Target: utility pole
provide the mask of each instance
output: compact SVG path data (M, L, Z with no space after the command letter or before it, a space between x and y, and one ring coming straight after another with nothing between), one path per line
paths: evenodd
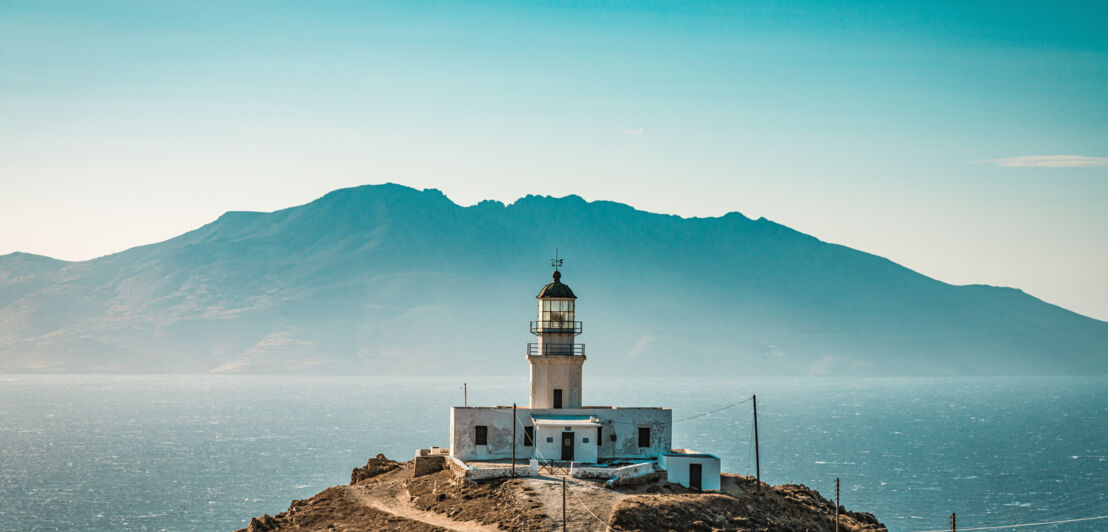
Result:
M837 477L835 481L835 506L836 504L835 513L835 532L839 532L839 519L840 497L840 479Z
M517 439L516 431L517 419L516 414L517 408L516 403L513 403L512 420L512 464L511 475L514 479L515 475L516 455L516 449Z
M562 483L562 487L563 525L563 532L567 532L566 511L566 479L563 475Z
M956 532L957 528L956 527L956 514L952 513L950 518L951 532Z
M757 408L756 395L753 395L754 427L754 441L755 447L756 469L756 478L758 482L758 487L761 491L760 476L760 462L758 438Z
M468 394L467 383L463 383L464 397L464 401L463 406L466 407L468 406Z

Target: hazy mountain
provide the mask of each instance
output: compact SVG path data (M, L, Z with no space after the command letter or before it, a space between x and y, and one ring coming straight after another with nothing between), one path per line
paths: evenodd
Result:
M84 262L67 262L20 253L0 257L0 372L280 372L450 374L526 374L524 351L536 310L535 295L550 278L549 259L557 248L566 261L563 280L577 293L591 376L607 371L643 375L845 374L850 375L1051 374L1108 372L1108 323L1075 314L1010 288L947 285L873 255L821 241L764 219L752 220L734 212L719 218L685 218L643 212L618 203L529 196L509 205L488 201L467 208L456 205L438 191L384 185L338 190L308 204L271 213L229 212L210 224L167 241Z

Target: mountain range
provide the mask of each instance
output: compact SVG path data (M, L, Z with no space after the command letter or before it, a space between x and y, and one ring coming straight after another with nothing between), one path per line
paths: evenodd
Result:
M874 255L818 239L762 218L754 220L733 212L720 217L690 218L644 212L621 203L528 195L509 205L494 201L459 207L440 192L388 184L336 190L310 203L273 212L228 212L213 222L169 240L86 261L68 262L19 252L0 257L0 372L416 374L420 375L520 375L528 370L524 355L537 307L534 297L551 276L550 256L566 256L562 280L575 291L590 373L648 376L842 375L960 375L1101 374L1108 372L1108 324L1052 305L1013 288L946 284Z

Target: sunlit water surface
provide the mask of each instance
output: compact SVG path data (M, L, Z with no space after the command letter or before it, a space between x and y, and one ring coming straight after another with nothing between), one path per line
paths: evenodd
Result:
M9 530L228 530L244 526L252 516L283 511L292 499L306 498L327 486L348 482L350 469L379 452L403 461L419 447L448 445L448 408L463 401L462 378L146 376L0 376L0 529ZM585 400L590 404L672 407L675 420L712 410L758 393L762 478L773 483L803 483L832 496L835 477L842 478L842 501L848 508L873 512L893 530L945 529L951 512L958 512L959 528L1108 515L1108 377L1034 378L884 379L585 379ZM674 425L674 445L718 454L726 472L754 473L750 402ZM527 383L525 378L470 378L468 398L471 405L527 404ZM1108 529L1108 519L1035 528L1039 530L1091 531Z

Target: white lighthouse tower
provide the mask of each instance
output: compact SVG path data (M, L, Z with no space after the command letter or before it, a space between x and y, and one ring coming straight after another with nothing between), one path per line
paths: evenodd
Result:
M548 409L576 409L582 406L581 384L582 380L582 367L585 360L584 345L575 343L575 337L582 332L581 321L575 321L575 296L569 286L561 282L560 259L555 259L553 281L542 288L538 295L538 320L531 322L530 329L537 338L537 342L528 344L527 357L530 364L530 407Z

